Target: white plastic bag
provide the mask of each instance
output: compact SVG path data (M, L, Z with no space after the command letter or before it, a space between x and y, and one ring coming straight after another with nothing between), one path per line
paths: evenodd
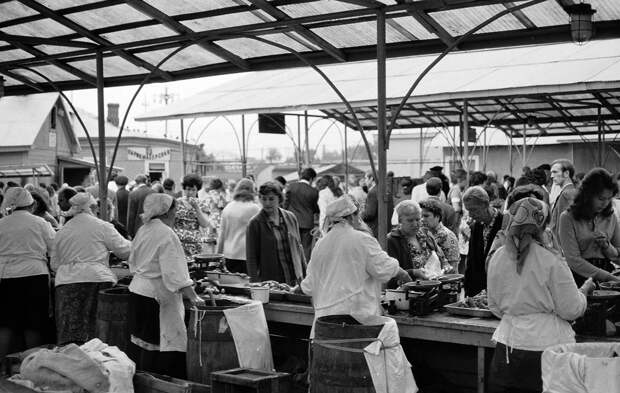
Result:
M564 344L551 347L543 352L541 364L544 393L603 393L620 392L620 353L620 343L581 343L577 344Z
M442 267L441 266L441 262L436 252L432 251L422 270L426 275L429 279L433 279L443 275Z

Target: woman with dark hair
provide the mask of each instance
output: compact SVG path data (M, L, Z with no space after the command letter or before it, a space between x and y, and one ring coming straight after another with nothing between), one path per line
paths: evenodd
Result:
M259 187L259 195L262 208L250 221L246 233L246 257L248 273L252 282L271 280L296 286L304 278L306 263L300 238L298 223L294 214L278 207L283 198L281 187L275 182L267 182Z
M248 179L241 179L236 186L233 195L233 200L222 210L221 223L217 245L217 252L224 255L226 266L230 271L234 272L247 273L246 258L246 230L251 219L260 211L260 207L254 202L255 196L254 183Z
M138 369L172 376L178 378L185 378L186 370L187 332L183 317L186 311L183 302L183 297L189 300L192 306L204 306L205 302L194 291L184 255L184 251L179 239L171 228L176 219L175 211L178 204L171 196L161 193L152 193L146 196L144 203L144 212L141 216L144 223L139 229L131 245L131 250L128 262L131 271L134 275L129 290L129 331L132 343L138 347L136 365Z
M48 205L45 200L38 191L31 192L31 194L35 202L35 204L32 212L33 214L42 218L46 221L50 223L54 229L58 229L58 221L49 213L49 209Z
M184 177L182 182L183 196L177 199L177 206L174 224L174 230L182 244L186 257L191 257L202 252L201 245L203 238L199 228L206 228L209 224L206 216L203 211L207 208L197 199L197 192L202 186L202 180L197 174L189 174Z
M3 210L10 211L10 214L0 220L0 360L8 353L19 351L43 344L43 327L48 325L49 293L49 273L47 263L47 255L52 253L55 233L51 226L41 218L30 213L35 203L30 193L21 187L13 187L6 190L2 206Z
M324 175L319 179L327 186L319 191L318 205L319 209L319 227L322 231L325 219L325 213L327 205L343 195L343 191L336 185L332 176L328 175Z
M611 175L604 168L593 168L584 178L578 188L573 202L569 209L561 214L559 230L560 242L566 259L574 274L577 285L581 285L585 279L592 277L598 281L620 281L620 278L611 274L615 266L610 262L619 260L620 232L618 221L613 213L613 207L612 200L618 192L618 185Z

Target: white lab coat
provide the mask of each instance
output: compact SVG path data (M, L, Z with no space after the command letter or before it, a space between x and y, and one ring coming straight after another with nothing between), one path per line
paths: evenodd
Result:
M305 294L312 295L315 314L314 321L321 316L343 314L355 314L364 316L381 315L380 296L381 284L386 282L398 273L399 265L397 260L388 256L386 252L382 250L377 240L368 233L356 230L347 223L343 222L335 225L317 244L312 254L312 258L308 266L306 278L301 282L301 288ZM314 323L310 336L314 338Z

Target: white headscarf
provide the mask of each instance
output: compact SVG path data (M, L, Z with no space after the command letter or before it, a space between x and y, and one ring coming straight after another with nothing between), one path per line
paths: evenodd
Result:
M144 213L141 216L144 223L146 223L152 219L152 218L157 217L166 213L169 211L174 199L170 196L166 194L160 193L151 193L145 198L143 206Z
M91 194L87 192L79 192L68 200L71 205L71 207L67 213L67 216L73 216L83 212L85 213L92 214L91 206L97 203Z
M345 194L327 205L325 211L326 218L325 219L323 230L325 233L334 225L340 222L346 221L345 217L346 217L354 213L358 210L358 206L354 200L349 194Z
M32 205L34 201L31 194L25 189L21 187L11 187L5 192L4 199L2 203L2 209L14 209L19 207L23 207Z

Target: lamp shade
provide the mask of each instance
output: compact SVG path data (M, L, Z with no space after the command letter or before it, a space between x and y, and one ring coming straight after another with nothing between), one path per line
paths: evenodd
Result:
M570 22L572 41L580 45L587 43L593 37L593 31L592 16L596 11L592 9L591 5L586 3L580 3L565 7L570 16Z

